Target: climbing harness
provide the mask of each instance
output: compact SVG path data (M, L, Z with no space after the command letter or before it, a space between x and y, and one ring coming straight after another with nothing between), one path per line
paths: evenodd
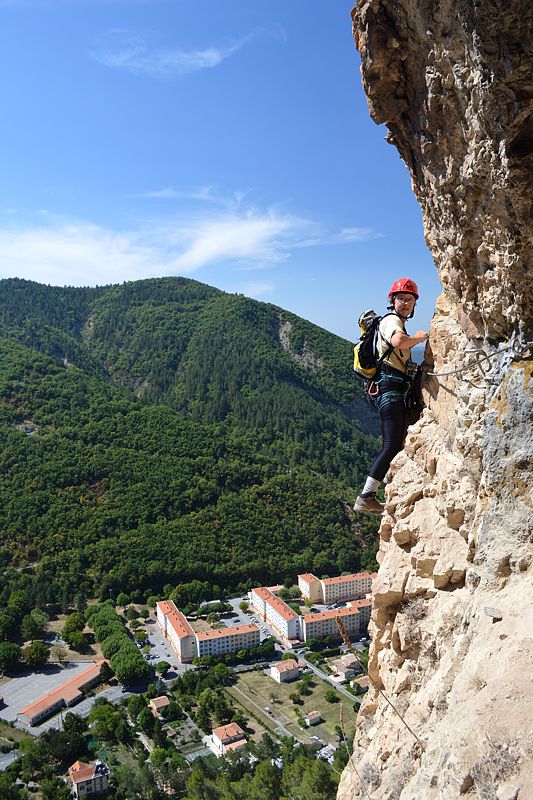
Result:
M513 336L508 345L492 353L488 353L481 348L473 348L464 351L466 355L471 355L472 357L468 363L456 369L444 372L435 372L429 371L423 364L421 368L428 377L434 377L438 379L454 375L459 375L473 369L478 369L484 379L489 379L489 373L492 368L491 361L505 353L511 351L513 359L521 359L527 351L533 347L533 341L520 341L519 337ZM474 383L472 380L465 379L467 383L476 388L483 388Z
M383 691L377 684L370 675L367 668L358 656L351 642L349 634L345 625L340 617L336 617L336 623L342 638L348 650L356 659L363 668L365 674L376 690L385 700L391 707L398 716L407 729L416 740L424 752L426 746L408 724L402 715Z

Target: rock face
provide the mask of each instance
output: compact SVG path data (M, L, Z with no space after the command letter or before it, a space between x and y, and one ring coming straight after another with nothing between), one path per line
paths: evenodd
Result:
M342 777L338 797L342 800L450 800L464 796L489 800L533 798L533 546L532 521L533 449L531 384L533 192L533 3L523 0L360 0L353 12L355 41L361 55L363 80L373 118L385 124L408 169L423 213L426 239L434 257L443 287L431 326L431 347L426 354L441 378L427 378L423 418L410 429L404 450L394 460L380 533L379 576L375 583L369 673L373 683L360 712L353 755Z

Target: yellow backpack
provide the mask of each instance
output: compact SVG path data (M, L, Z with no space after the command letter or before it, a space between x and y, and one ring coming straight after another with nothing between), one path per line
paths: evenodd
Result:
M373 309L368 309L363 312L357 320L362 332L359 340L354 347L354 370L362 377L366 379L374 377L381 362L393 351L393 346L389 344L388 348L384 354L378 358L377 351L377 338L379 334L379 325L382 319L391 314L387 314L382 317L376 314Z

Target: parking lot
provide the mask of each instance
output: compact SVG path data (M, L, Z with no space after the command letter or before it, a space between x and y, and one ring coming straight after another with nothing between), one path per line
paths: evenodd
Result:
M53 691L67 681L94 664L94 660L84 662L73 662L65 664L61 667L48 667L38 672L25 672L13 678L7 683L2 685L1 690L5 705L0 710L0 716L7 721L15 721L20 711L39 699L44 695Z
M148 635L148 642L151 648L149 653L146 658L147 661L154 669L159 661L165 661L171 664L172 669L164 676L168 679L174 678L188 670L194 667L190 664L181 664L178 659L177 655L174 651L169 642L163 635L158 623L152 619L148 619L146 625L146 631Z

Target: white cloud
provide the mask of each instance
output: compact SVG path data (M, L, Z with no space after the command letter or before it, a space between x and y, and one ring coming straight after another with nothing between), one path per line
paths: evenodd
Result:
M125 30L113 30L108 33L95 39L90 54L98 62L108 67L121 69L136 75L147 75L151 77L181 75L215 67L239 51L249 40L250 36L226 45L212 46L201 49L193 49L150 47L143 36L133 31Z
M336 244L368 238L356 229L342 230L338 233L325 231L312 220L273 210L264 212L249 209L214 212L206 216L184 216L146 222L134 230L120 231L109 229L84 221L69 221L39 211L36 221L20 222L12 217L0 225L0 277L20 277L54 285L90 285L116 283L149 277L191 274L207 266L220 265L235 271L265 269L286 262L296 248ZM245 293L255 295L271 292L274 285L262 280L251 284Z

